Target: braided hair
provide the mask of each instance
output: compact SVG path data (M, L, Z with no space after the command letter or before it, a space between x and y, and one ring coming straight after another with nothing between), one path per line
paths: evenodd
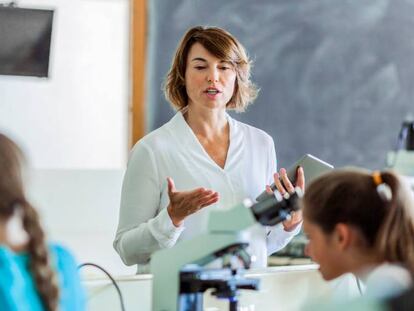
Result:
M45 236L40 224L38 213L36 211L27 200L24 189L22 174L22 170L23 154L17 145L10 139L6 136L0 133L0 218L4 220L9 220L18 210L22 216L23 227L28 235L29 239L25 247L29 256L29 268L34 279L36 288L43 304L45 310L54 311L58 309L59 295L56 276L51 267L50 259L45 240Z

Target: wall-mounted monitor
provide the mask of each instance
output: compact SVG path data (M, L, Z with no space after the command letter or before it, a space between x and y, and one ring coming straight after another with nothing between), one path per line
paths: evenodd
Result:
M30 76L47 77L49 72L49 61L54 10L33 9L10 7L0 7L0 75L7 75Z

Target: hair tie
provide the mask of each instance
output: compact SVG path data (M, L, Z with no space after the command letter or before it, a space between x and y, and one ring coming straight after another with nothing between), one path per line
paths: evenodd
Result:
M378 186L383 183L381 173L378 171L374 171L372 174L373 179L376 186Z
M389 185L384 182L381 175L381 172L377 171L372 172L372 176L374 183L375 183L377 192L382 200L386 202L390 202L392 199L392 191Z

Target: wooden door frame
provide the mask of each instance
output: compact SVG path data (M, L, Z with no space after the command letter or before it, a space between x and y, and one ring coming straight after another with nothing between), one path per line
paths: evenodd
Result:
M146 111L145 107L146 101L146 95L145 91L146 85L146 60L147 38L147 0L129 0L132 8L131 36L132 52L131 62L132 66L131 101L129 109L129 118L130 122L129 133L129 146L130 148L141 138L145 135L146 125Z

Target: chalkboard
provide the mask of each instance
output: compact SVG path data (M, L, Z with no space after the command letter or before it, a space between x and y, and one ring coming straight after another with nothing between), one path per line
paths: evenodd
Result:
M407 114L414 112L414 1L404 0L314 0L310 1L294 0L225 0L198 1L194 0L170 1L149 1L149 46L148 87L149 131L169 121L174 112L166 101L161 90L161 86L180 38L190 26L205 25L223 27L237 37L246 48L254 63L252 72L253 80L261 89L259 96L247 112L241 114L231 113L234 118L265 130L274 138L279 166L288 166L305 153L311 153L337 166L354 165L370 168L384 168L387 151L394 148L400 126Z

